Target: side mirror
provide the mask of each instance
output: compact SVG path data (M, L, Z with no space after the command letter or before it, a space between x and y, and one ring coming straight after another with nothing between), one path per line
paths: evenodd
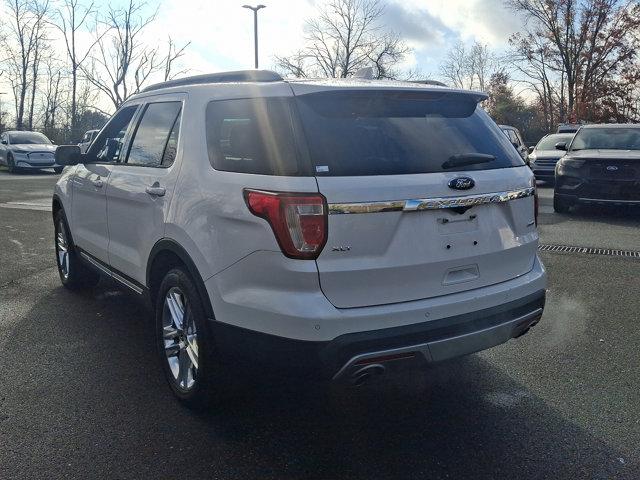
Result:
M559 142L555 144L555 149L560 150L566 151L567 150L567 146L566 142Z
M59 165L75 165L81 162L81 151L79 145L61 145L56 148L55 155L55 162Z
M5 139L4 139L0 141L1 144L6 145L8 144L7 140Z
M535 148L535 146L531 146L528 148L528 152L529 154L533 153L533 152Z
M520 144L519 146L518 142L511 142L515 149L518 150L520 149Z

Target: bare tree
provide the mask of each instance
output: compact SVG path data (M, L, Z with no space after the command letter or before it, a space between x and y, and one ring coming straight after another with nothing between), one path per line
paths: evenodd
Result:
M628 83L637 82L637 75L625 75L632 69L639 47L638 30L640 26L640 4L635 0L506 0L507 4L528 18L530 25L529 35L525 39L538 41L543 40L551 52L552 66L563 78L566 88L567 107L569 115L593 117L595 107L599 100L607 96L620 96L629 86L621 87L621 79Z
M104 26L108 30L97 38L95 46L96 54L91 57L91 66L80 66L88 81L109 98L116 109L130 96L139 92L154 74L162 72L165 78L171 78L175 61L182 56L188 44L178 48L173 41L169 41L169 51L166 56L162 55L158 46L147 46L141 38L146 27L155 20L157 11L148 16L141 16L146 3L138 3L134 0L130 0L124 8L109 7Z
M48 0L41 2L37 0L5 0L5 5L9 14L3 25L9 34L2 37L0 45L6 56L3 66L6 70L8 80L13 90L15 103L16 128L21 129L25 127L25 109L28 101L27 97L31 86L32 98L32 106L37 80L38 66L43 45L45 20L48 8ZM31 108L28 117L29 123L32 123L33 114Z
M331 0L320 9L318 17L307 19L305 27L305 46L291 56L275 56L276 66L286 73L301 77L313 76L330 77L347 77L352 75L358 70L365 67L374 67L376 78L386 78L398 76L395 68L405 57L409 50L397 34L384 28L382 22L384 9L379 0Z
M78 117L78 90L79 76L82 67L85 63L93 49L107 30L102 28L101 33L97 33L92 43L82 48L78 43L78 33L93 30L98 32L95 5L93 1L87 4L83 4L78 0L63 0L57 11L57 18L53 23L64 39L70 75L70 108L69 112L71 133L74 137L78 135L77 129Z
M557 77L557 62L547 41L539 36L525 35L513 35L510 41L512 48L507 58L516 72L522 74L522 81L538 98L538 103L542 108L542 120L546 131L550 131L560 118L564 118L563 76Z
M440 67L440 73L445 82L451 86L457 88L469 88L468 55L465 45L461 42L457 42L449 51Z
M43 127L46 132L55 128L58 114L61 108L62 86L62 68L58 61L49 57L45 62L47 83L46 83L43 94Z
M27 121L27 128L32 131L34 127L34 114L36 102L36 95L39 77L40 68L43 57L48 50L48 45L46 15L48 14L49 6L48 0L40 3L34 1L31 5L32 10L35 17L35 21L33 26L34 32L33 57L31 64L31 89L29 103L29 109Z
M490 80L494 74L500 70L496 57L487 45L484 45L476 41L471 48L468 63L469 61L469 70L474 83L474 89L476 85L479 90L484 91L488 89Z
M81 68L89 81L98 89L107 96L116 108L129 96L136 91L133 82L139 82L140 71L153 67L157 49L147 47L140 41L141 32L156 18L156 12L147 17L141 17L140 13L145 4L130 0L128 5L122 9L110 6L104 24L107 31L97 37L95 49L97 53L91 57L92 61L90 67L82 65ZM137 73L138 79L133 78Z
M167 81L179 76L187 73L189 69L182 69L178 71L174 71L174 62L181 58L184 54L185 50L189 46L191 42L188 42L180 47L176 44L170 36L168 37L167 54L164 59L164 81Z
M477 42L468 48L461 42L457 42L449 51L440 67L440 76L449 84L457 88L487 90L490 78L500 70L496 57L488 46Z

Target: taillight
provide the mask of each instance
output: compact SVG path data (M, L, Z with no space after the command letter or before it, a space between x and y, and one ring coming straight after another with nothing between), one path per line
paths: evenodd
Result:
M316 259L327 241L327 211L325 197L319 194L304 194L263 191L244 189L245 200L249 209L253 214L266 220L271 226L282 252L290 258L303 259Z

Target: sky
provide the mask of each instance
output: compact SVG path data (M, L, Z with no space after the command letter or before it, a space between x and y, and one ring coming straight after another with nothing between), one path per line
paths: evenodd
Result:
M412 50L403 67L416 68L428 75L434 77L446 51L457 41L471 43L477 40L498 50L506 49L508 37L521 25L514 21L514 13L505 8L501 0L381 0L385 7L383 21L388 28L400 34ZM158 18L146 35L149 41L162 41L168 33L178 42L191 42L183 62L195 73L249 68L253 68L253 12L242 7L248 0L165 0L160 4ZM301 47L305 19L314 16L323 0L261 0L267 7L259 11L260 68L273 67L273 55L288 55Z
M144 30L143 41L150 45L159 45L164 52L169 34L178 45L190 42L180 66L187 69L188 74L196 74L253 68L253 13L241 6L248 2L263 3L267 7L259 11L260 68L274 68L274 55L285 56L301 48L303 44L305 19L315 16L326 0L213 0L146 0L146 14L151 15L157 10L157 18ZM400 35L411 49L400 69L420 71L425 78L439 79L439 66L447 52L458 40L469 44L478 41L489 46L498 53L506 49L509 36L524 25L504 5L504 0L380 0L384 8L382 23L389 29ZM0 97L5 111L13 112L13 99L6 78L0 77L0 91L6 93ZM58 52L61 60L65 58L65 45L53 29L50 33L54 52ZM78 32L80 51L92 44L93 32ZM99 98L96 105L105 111L112 111L112 106L106 98ZM129 0L108 0L112 7L128 4ZM95 5L103 11L108 4L95 0ZM149 83L161 80L159 72ZM4 6L0 4L0 17L2 17ZM91 0L80 0L84 4Z

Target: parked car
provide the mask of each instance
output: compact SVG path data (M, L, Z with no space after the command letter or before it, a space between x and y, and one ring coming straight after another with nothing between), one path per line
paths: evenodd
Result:
M640 124L594 124L581 127L569 144L561 142L556 145L558 149L567 151L556 165L554 196L554 211L567 214L575 204L640 205Z
M97 134L98 134L99 130L95 129L91 130L88 130L83 136L81 142L77 145L79 145L82 153L85 153L91 144Z
M54 189L53 206L58 271L63 285L73 290L95 285L100 271L134 292L148 297L155 310L155 332L160 361L172 392L189 406L202 405L211 396L225 391L224 375L233 366L324 377L338 381L360 382L372 375L420 366L482 350L522 335L540 319L545 301L546 273L537 254L535 178L497 126L478 105L485 94L410 83L364 80L284 80L274 72L256 70L199 76L170 81L148 88L124 102L84 155L77 146L59 146L55 156L68 167Z
M555 177L555 165L564 152L556 149L556 144L562 142L569 144L575 134L568 134L548 134L541 139L535 147L531 147L529 155L529 166L533 171L536 179L553 182Z
M566 123L568 124L559 124L557 129L557 133L576 133L578 130L582 125L583 124L572 124Z
M529 151L518 129L514 127L506 125L499 125L500 128L507 137L522 158L526 163Z
M6 165L11 173L23 170L36 170L48 168L52 168L58 173L62 172L63 167L55 163L54 155L56 147L46 136L41 133L28 131L6 131L0 135L0 164Z

